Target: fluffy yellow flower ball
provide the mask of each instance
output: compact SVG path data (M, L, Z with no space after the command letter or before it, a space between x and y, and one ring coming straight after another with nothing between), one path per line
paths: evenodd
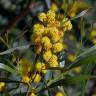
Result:
M56 55L52 55L49 61L50 67L58 67L57 55L56 57Z
M35 66L35 67L37 71L41 71L42 67L42 63L41 62L37 62Z
M38 17L40 21L43 21L41 22L46 21L47 18L45 13L40 13Z
M90 34L90 38L93 44L96 44L96 30L92 30L92 32Z
M70 31L72 28L71 20L70 22L68 19L69 18L65 18L63 21L64 23L62 25L62 29L65 33L65 31ZM68 20L68 21L67 22L67 20Z
M46 15L47 17L47 21L50 22L55 21L55 12L51 10L49 10Z
M47 51L43 54L43 58L46 62L47 61L51 58L52 54L53 53L49 50Z
M4 86L5 86L5 82L0 82L0 90L1 92Z
M46 36L45 35L42 39L42 41L41 41L43 45L43 49L48 50L52 47L52 45L49 38Z
M46 42L44 45L44 50L48 51L49 50L52 48L52 44L50 42Z
M74 62L76 60L76 56L74 54L70 54L68 55L68 59L70 62Z
M76 73L80 73L81 69L81 67L77 67L72 70Z
M45 63L37 62L35 66L36 70L43 73L44 74L48 71L44 69L46 69L46 67Z
M58 11L58 8L56 4L54 2L51 6L50 10L55 11L55 12Z
M63 96L65 95L61 92L57 92L55 96Z
M53 44L53 52L55 53L59 52L63 50L63 44L61 43L57 43Z
M41 35L44 31L44 26L40 24L36 24L33 26L33 30L34 34Z
M46 36L43 37L41 42L44 44L45 43L50 42L50 39Z
M90 33L90 37L92 37L96 36L96 30L92 30L91 35Z
M55 34L58 34L58 29L55 27L50 27L49 29L51 37L52 36Z
M32 78L34 81L34 83L39 83L41 79L41 75L39 74L34 74L33 73Z
M43 74L47 73L47 71L46 69L45 71L46 67L45 63L42 63L42 72Z
M30 78L26 75L24 76L22 76L22 82L27 83L31 82L30 81Z
M60 39L60 35L58 34L54 34L54 37L53 35L51 39L53 43L55 43L59 41Z

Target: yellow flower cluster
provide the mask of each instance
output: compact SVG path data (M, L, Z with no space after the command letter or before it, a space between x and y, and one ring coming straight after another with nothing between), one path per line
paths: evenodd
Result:
M92 32L90 34L90 38L93 44L96 44L96 30L92 30Z
M42 72L44 74L48 71L44 69L46 69L46 67L45 63L37 62L35 65L35 67L38 72Z
M19 61L18 62L17 68L18 70L21 74L22 78L22 82L27 83L27 84L31 82L32 80L35 84L36 83L40 82L41 78L41 75L39 74L34 73L30 75L30 71L31 73L33 71L32 67L33 68L35 67L33 66L32 65L28 60L28 59L23 58ZM38 64L38 67L36 64L36 70L40 71L40 68L41 64ZM43 63L43 67L44 69L44 65ZM42 67L41 66L41 68L42 68ZM43 71L42 70L42 72L43 72Z
M70 54L68 55L68 59L70 62L74 62L76 60L76 56L74 54Z
M56 15L54 11L50 10L46 13L40 13L39 18L38 16L39 20L43 23L38 23L33 26L33 33L31 37L32 42L34 45L34 52L40 57L33 66L28 59L24 58L20 59L17 63L17 69L21 75L21 81L24 83L28 84L28 85L32 83L35 83L36 84L40 82L42 78L41 76L47 72L47 68L52 67L59 67L57 53L61 52L64 48L63 44L62 40L63 41L64 32L67 31L71 30L72 26L71 22L70 21L64 22L66 23L62 25L61 20L60 22L57 18L56 20ZM36 92L31 91L33 92L29 95L32 96L36 96L35 93ZM1 89L2 85L0 88ZM57 94L56 96L58 96Z
M81 67L80 66L75 68L72 70L76 73L80 73L81 71Z
M0 91L2 91L5 85L5 83L4 82L0 82Z
M71 22L66 18L63 20L68 20L68 21L66 21L66 22L62 24L62 22L57 19L56 16L55 12L51 10L50 10L46 13L40 13L38 17L39 19L42 23L43 24L39 23L35 24L33 27L33 33L31 37L32 43L34 43L35 47L34 49L36 54L40 54L41 55L42 53L43 61L46 63L46 64L43 63L41 62L37 63L36 66L37 71L42 71L42 64L43 65L45 66L44 68L46 69L46 65L47 64L47 66L52 67L57 67L58 65L58 57L55 55L60 52L64 49L64 45L63 47L64 44L60 41L63 41L64 32L67 31L71 30L72 26ZM45 73L47 72L45 71L47 70L43 70L44 72Z

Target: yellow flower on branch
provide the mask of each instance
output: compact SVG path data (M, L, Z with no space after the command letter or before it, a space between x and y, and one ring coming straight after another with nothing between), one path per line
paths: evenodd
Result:
M69 18L64 18L63 20L63 24L61 25L62 31L66 32L64 31L70 31L72 29L72 25L70 20L67 19Z
M50 65L50 67L58 67L58 63L57 59L58 59L56 55L52 55L52 56L48 62Z
M42 12L43 13L40 13L38 17L41 22L42 20L42 22L47 20L46 14Z
M61 43L57 43L53 44L53 51L54 53L61 52L63 49L63 44Z
M73 68L73 71L76 73L80 73L81 71L81 67L75 67L77 68Z
M5 82L0 82L0 91L2 91L5 85Z
M41 64L41 62L37 62L35 66L36 70L45 74L47 72L45 63L42 62Z
M49 10L46 15L47 16L47 20L50 24L50 22L55 21L55 12L51 10Z
M68 59L70 62L74 62L76 60L76 56L74 54L70 54L68 55Z
M42 35L42 34L44 31L44 26L43 25L38 23L37 25L36 23L33 27L33 30L34 34L38 35Z
M49 50L50 51L46 51L43 55L43 59L46 61L47 61L51 58L52 54L53 53Z
M44 63L42 63L42 72L43 74L47 73L46 66L46 64Z
M32 77L33 82L34 80L34 83L39 83L41 79L41 75L37 73L38 74L33 74Z
M42 63L41 62L37 62L35 66L36 70L40 72L42 69Z
M96 30L92 30L92 32L90 34L90 38L93 44L96 44Z
M56 4L54 3L53 2L50 8L50 10L54 11L54 12L58 11L58 8Z
M26 75L24 75L23 74L22 79L21 81L25 83L29 83L30 82L30 78Z

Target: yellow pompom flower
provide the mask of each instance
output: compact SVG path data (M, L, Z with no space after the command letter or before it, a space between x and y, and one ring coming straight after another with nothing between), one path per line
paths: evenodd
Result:
M46 36L45 35L42 39L42 41L41 41L45 50L49 50L52 46L52 45L49 38Z
M92 32L90 34L90 38L93 44L96 44L96 30L92 30Z
M73 11L69 13L70 18L71 17L75 17L76 16L76 12Z
M27 75L23 75L22 78L22 82L27 83L31 82L30 81L30 79Z
M60 39L60 35L58 34L54 34L54 37L53 35L51 39L53 43L55 43L59 41Z
M39 74L33 74L32 77L32 81L33 79L34 83L39 83L41 79L41 75Z
M90 37L92 37L96 36L96 30L92 30L91 35L90 33Z
M55 12L51 10L49 10L46 15L47 16L47 20L50 24L50 22L55 21Z
M56 4L54 3L53 3L50 8L50 10L55 11L55 12L58 11L58 8Z
M68 59L70 62L74 62L76 60L76 56L74 54L70 54L68 55Z
M56 55L52 55L49 61L48 62L50 65L50 67L58 67L57 55L56 57Z
M50 30L50 35L53 36L53 35L58 33L58 29L55 27L50 27L49 32Z
M64 93L60 92L57 92L55 96L64 96Z
M35 67L37 71L42 72L44 74L47 72L45 63L37 62L39 63L36 63Z
M0 91L2 91L5 85L5 82L0 82Z
M58 29L55 27L51 27L49 28L49 32L51 39L52 43L56 43L59 39L60 41L60 37Z
M47 73L46 67L45 63L42 63L42 72L43 74Z
M47 61L51 58L52 54L53 53L49 50L47 51L43 54L43 58L46 62Z
M73 71L76 73L80 73L81 69L81 67L75 67L77 68L73 68Z
M53 20L55 21L51 21L51 22L47 24L47 27L54 27L59 28L60 26L60 22L57 20Z
M36 46L37 45L39 44L40 46L41 40L41 36L36 36L35 38L33 34L33 42Z
M58 42L58 43L53 44L53 52L55 53L59 52L63 50L63 44Z
M49 37L49 33L50 29L49 27L45 27L43 35Z
M37 62L35 66L35 67L37 71L41 71L42 67L42 63L41 62Z
M45 43L50 42L50 39L46 36L43 37L41 42L44 44Z
M40 13L38 17L40 21L43 21L41 22L46 21L47 18L45 13Z
M39 35L41 35L44 31L44 26L41 24L36 24L33 26L33 30L34 34Z
M47 42L43 45L45 50L47 51L51 49L52 48L52 44L49 42Z
M67 19L69 18L65 18L63 21L64 23L62 25L62 29L65 33L65 31L70 31L72 29L72 25L70 20ZM68 21L67 22L67 20L68 20Z

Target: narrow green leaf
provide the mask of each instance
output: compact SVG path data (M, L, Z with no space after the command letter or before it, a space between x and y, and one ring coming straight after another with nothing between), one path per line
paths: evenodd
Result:
M11 48L5 51L0 53L0 55L10 54L11 53L17 50L21 50L28 49L30 45L23 45L25 46L14 47L16 48Z
M17 76L18 72L19 71L17 71L14 69L13 69L7 65L6 65L2 63L0 63L0 69L2 69L13 74L16 74Z
M70 77L66 76L65 78L55 82L54 81L50 84L49 82L47 86L50 88L52 88L58 86L66 86L77 85L82 83L82 80L86 81L87 80L92 79L90 78L95 78L96 80L96 77L89 75L80 75L76 76L72 76ZM44 88L39 91L42 91L47 90L47 88Z

